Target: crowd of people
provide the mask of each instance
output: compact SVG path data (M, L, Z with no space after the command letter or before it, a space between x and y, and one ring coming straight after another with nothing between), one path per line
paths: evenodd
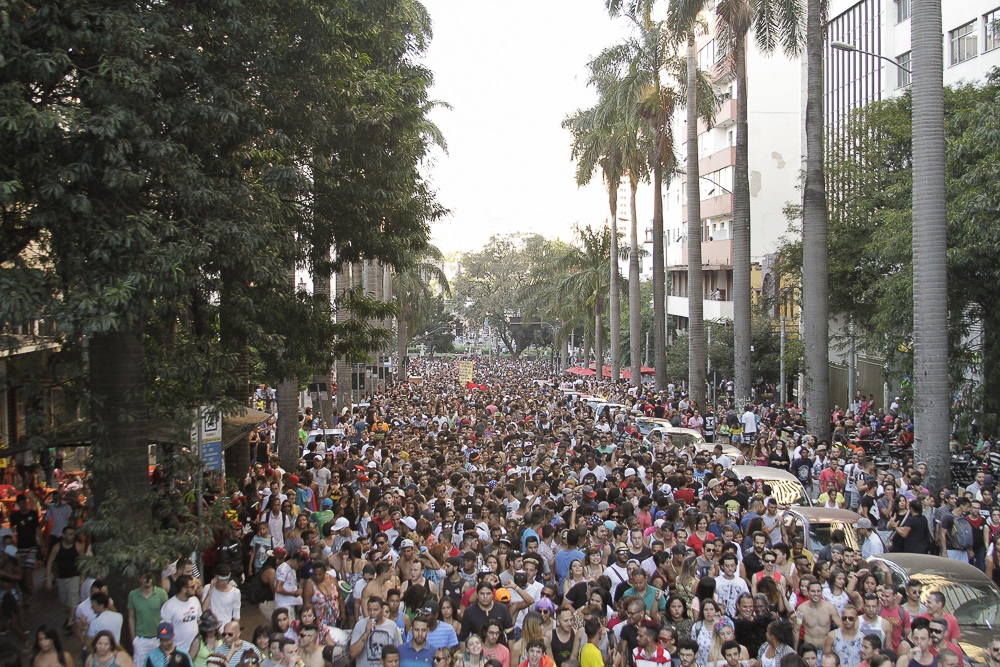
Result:
M55 531L46 558L47 583L58 587L89 667L274 667L637 667L964 666L958 625L941 596L912 578L901 588L866 559L885 550L935 554L972 563L1000 582L1000 510L994 502L993 480L983 476L967 489L933 488L922 465L903 454L883 470L847 437L818 442L802 433L803 414L793 406L759 405L735 410L724 394L718 406L700 406L673 384L661 392L576 380L575 388L627 406L600 414L558 386L570 378L553 375L548 364L503 359L477 362L475 382L460 385L455 361L417 359L409 369L414 381L399 383L322 425L308 410L301 417L297 468L283 471L275 451L296 443L275 443L267 425L253 438L251 466L230 499L231 521L200 571L186 558L164 572L146 573L118 612L103 582L72 579L79 553L71 526ZM737 478L730 468L737 463L788 469L820 505L855 509L861 545L854 551L837 538L815 553L780 521L780 505L768 484ZM668 437L645 441L636 427L639 416L653 416L697 431L717 447L678 446ZM58 629L44 627L34 637L33 667L74 664L61 647ZM871 404L861 413L837 410L831 417L832 430L864 422L864 414L906 436L905 420ZM250 604L268 621L251 628L240 625ZM988 647L989 667L1000 667L999 634ZM16 525L16 545L4 542L18 558L23 529ZM0 598L8 580L0 566ZM322 426L334 434L310 435Z

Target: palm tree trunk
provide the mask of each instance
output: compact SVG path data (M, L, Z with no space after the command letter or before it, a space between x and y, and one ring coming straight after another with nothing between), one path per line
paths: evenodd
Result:
M750 267L751 257L750 246L751 206L749 189L748 146L748 101L746 58L746 35L737 38L734 49L738 95L737 99L736 158L734 173L733 206L734 277L733 281L734 321L734 385L736 405L741 408L750 401L751 365L751 306Z
M805 123L807 158L803 204L803 240L802 315L805 343L805 392L808 432L819 439L827 439L829 435L829 329L828 306L828 244L827 211L825 191L823 121L823 57L824 39L822 17L822 0L807 0L807 103Z
M666 306L663 205L662 187L664 178L663 169L663 156L666 139L665 131L662 129L668 120L662 117L657 119L656 157L653 162L653 187L654 193L653 212L652 267L653 289L653 322L655 383L657 389L665 389L669 382L666 365Z
M698 160L697 55L694 32L689 32L687 54L687 158L686 162L687 182L688 267L689 351L689 394L699 405L704 406L706 367L705 333L703 315L703 279L701 246L702 240L702 222L700 212L700 174Z
M604 309L603 296L599 294L595 296L593 313L594 317L594 352L596 367L596 376L599 381L603 378L604 341L603 334L602 318Z
M621 344L620 281L618 234L617 219L617 184L612 187L609 183L610 223L610 278L609 282L610 302L610 342L611 382L616 383L620 380L621 360Z
M399 300L398 305L399 313L397 321L397 359L398 381L406 381L407 375L407 370L405 365L405 361L407 353L407 346L409 333L408 328L408 320L410 309L409 305Z
M630 245L629 268L629 317L631 384L637 387L641 387L641 345L640 341L641 333L641 305L639 252L636 205L636 195L638 183L635 178L630 177Z
M913 45L913 107L912 120L913 142L913 203L914 385L914 447L916 458L927 462L929 473L935 487L950 483L949 448L949 392L947 290L945 152L941 0L913 0L911 24L911 41Z

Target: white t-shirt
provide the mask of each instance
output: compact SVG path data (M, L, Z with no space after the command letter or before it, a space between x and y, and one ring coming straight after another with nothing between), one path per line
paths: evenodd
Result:
M233 620L240 620L241 598L241 592L237 586L232 585L228 591L222 591L212 586L205 586L203 599L211 593L209 608L217 618L221 626Z
M757 432L757 423L755 414L752 411L748 410L743 415L740 420L744 428L744 432L748 434Z
M280 592L280 588L290 589L294 589L298 587L297 575L295 571L287 561L277 567L275 574L275 607L296 607L302 604L302 600L301 596L290 596Z
M175 634L174 643L181 648L189 647L198 633L198 621L202 612L201 605L197 597L189 597L185 602L175 596L169 599L160 610L161 620L169 622L173 625Z
M119 613L107 609L91 621L88 631L88 637L93 637L99 632L103 630L107 630L111 632L115 639L120 645L123 616Z

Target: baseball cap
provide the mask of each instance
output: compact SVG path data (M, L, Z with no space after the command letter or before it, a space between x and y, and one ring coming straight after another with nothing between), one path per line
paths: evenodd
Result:
M330 498L324 498L321 503L321 507L324 509L328 509L333 507L333 500Z
M505 604L511 602L511 593L509 589L505 588L498 588L495 592L495 597L496 601Z
M610 510L610 505L607 501L603 501L598 504L597 508L599 512L607 511Z
M7 545L4 549L5 554L12 558L18 558L18 549L13 545Z
M174 635L174 628L171 622L163 621L158 626L156 635L158 639L173 639Z
M719 479L717 478L713 478L707 483L707 487L708 489L712 489L720 485L721 483Z
M408 539L403 539L400 544L400 548L403 549L413 547L415 546L413 540L406 538Z
M345 529L349 527L349 521L344 517L339 517L333 524L333 531L340 531Z
M273 550L273 554L276 558L280 559L287 558L288 554L287 550L283 547L278 547Z
M458 568L462 566L462 559L456 556L448 558L446 562L454 567Z
M871 521L867 518L860 518L856 524L856 528L861 529L871 530L873 526Z
M294 485L298 485L300 481L299 477L296 475L289 475L288 480L290 484Z

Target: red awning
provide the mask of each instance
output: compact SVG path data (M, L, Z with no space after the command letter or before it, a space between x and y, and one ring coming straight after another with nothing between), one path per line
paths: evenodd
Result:
M587 369L577 366L576 367L572 367L566 370L567 373L575 375L584 376L591 376L596 375L595 371L591 369Z

